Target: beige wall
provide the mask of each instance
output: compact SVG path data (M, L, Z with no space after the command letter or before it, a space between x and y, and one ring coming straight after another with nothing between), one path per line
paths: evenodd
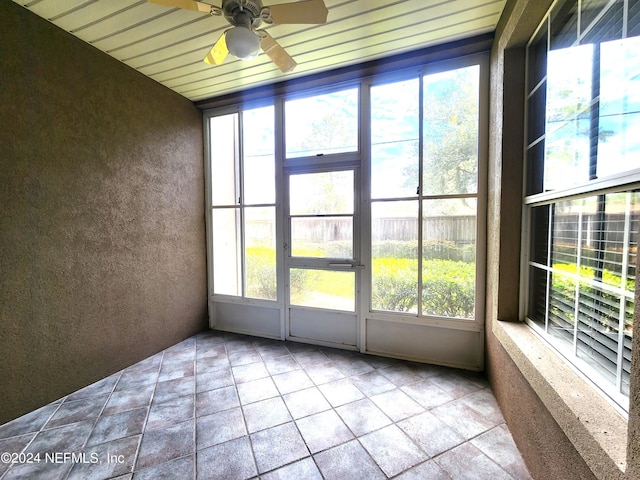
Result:
M534 479L585 479L596 478L591 468L556 421L544 403L493 332L494 323L500 321L518 321L520 227L520 215L523 141L524 91L524 46L550 5L552 0L509 0L496 34L491 62L491 95L488 218L488 240L486 366L489 379L509 427ZM638 441L640 437L640 360L638 356L638 339L636 335L632 375L635 380L632 389L627 448L627 474L614 475L609 478L638 478L640 465ZM640 312L636 309L636 329L640 328Z
M206 328L206 292L203 157L201 115L193 104L11 2L3 1L0 7L0 424L112 373Z

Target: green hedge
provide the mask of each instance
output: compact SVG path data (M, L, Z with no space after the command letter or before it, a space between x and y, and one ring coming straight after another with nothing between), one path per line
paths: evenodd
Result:
M273 300L277 300L276 263L276 254L275 249L267 247L251 247L246 249L245 253L246 267L247 295L252 298L260 298Z
M422 298L423 312L427 314L466 318L472 318L474 314L475 294L475 263L444 259L424 259L423 264L423 283ZM418 301L418 262L416 258L395 258L374 258L372 265L373 274L372 295L372 304L376 310L403 312L416 312ZM277 299L276 279L275 249L266 247L252 247L245 250L246 262L247 296L254 298ZM291 296L304 293L316 279L314 270L292 269L290 279ZM407 251L409 242L398 242L393 245L389 242L385 242L384 248L394 252Z
M466 262L475 262L475 244L459 244L449 241L424 241L422 253L424 260L448 260ZM392 258L401 259L418 259L418 245L417 241L389 241L375 242L372 246L372 255L374 259Z
M247 247L245 251L247 291L247 296L253 298L259 298L273 300L277 300L276 261L276 254L275 249L268 247ZM294 294L305 291L310 282L313 282L313 272L309 270L304 270L296 269L291 272L290 281L290 285L291 293Z
M423 313L428 314L464 318L473 318L475 302L475 263L458 261L442 260L430 260L423 263L423 292L422 303Z
M403 312L416 311L418 300L418 265L417 260L406 258L375 258L372 263L373 278L372 285L372 304L374 309Z
M423 271L422 309L425 314L465 318L474 317L475 293L475 263L447 260L423 260ZM372 303L375 310L406 312L416 312L418 301L418 260L403 258L378 258L373 261Z

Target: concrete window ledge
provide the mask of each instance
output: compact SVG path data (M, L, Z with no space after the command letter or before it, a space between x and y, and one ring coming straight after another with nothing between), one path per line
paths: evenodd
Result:
M495 335L561 428L597 478L617 479L625 478L627 435L627 419L583 378L570 367L539 337L524 323L494 321L492 329Z

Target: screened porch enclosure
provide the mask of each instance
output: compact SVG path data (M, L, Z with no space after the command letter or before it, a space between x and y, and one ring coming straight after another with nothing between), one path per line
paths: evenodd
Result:
M259 104L233 106L207 112L204 123L208 141L208 223L210 323L215 329L337 347L476 370L483 369L484 223L486 173L486 55L479 55L384 76L266 99Z

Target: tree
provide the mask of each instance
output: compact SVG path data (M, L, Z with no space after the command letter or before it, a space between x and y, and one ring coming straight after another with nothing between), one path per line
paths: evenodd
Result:
M429 195L476 193L477 189L478 138L478 123L479 101L477 76L478 71L476 66L424 77L423 138L423 193ZM406 170L407 182L415 182L417 166Z

